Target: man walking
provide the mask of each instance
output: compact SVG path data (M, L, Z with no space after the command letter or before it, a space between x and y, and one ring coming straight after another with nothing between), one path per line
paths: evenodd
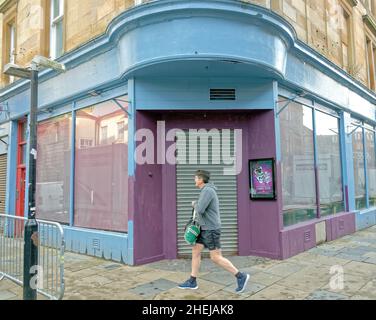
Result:
M208 248L210 252L210 257L212 261L235 276L237 281L237 287L235 291L239 293L243 292L249 280L250 275L239 271L230 261L222 256L220 240L221 230L221 224L219 208L219 200L216 192L217 188L213 184L209 183L210 177L210 172L203 170L197 170L195 176L195 184L201 191L198 201L192 203L195 209L201 229L201 232L195 244L192 249L192 271L190 279L179 285L179 288L184 289L198 289L197 278L201 262L201 253L204 248Z

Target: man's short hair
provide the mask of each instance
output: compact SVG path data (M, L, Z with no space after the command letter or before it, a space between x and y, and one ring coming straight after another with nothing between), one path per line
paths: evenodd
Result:
M197 170L195 174L198 178L202 179L204 183L208 183L210 179L210 172L203 170Z

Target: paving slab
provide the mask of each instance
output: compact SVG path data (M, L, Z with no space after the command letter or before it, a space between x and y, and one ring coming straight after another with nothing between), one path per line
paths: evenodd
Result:
M245 299L248 300L303 300L309 293L292 288L285 287L277 284L273 284L273 285L266 288L247 298Z
M221 271L217 272L211 272L206 275L199 278L217 283L221 285L225 285L225 286L236 283L236 279L233 275L228 272L224 271Z
M329 291L321 290L317 290L313 292L310 295L304 299L309 300L345 300L349 298L350 297L342 294L336 293L334 293Z
M264 272L258 272L258 273L251 275L251 277L250 281L251 281L267 286L269 286L278 281L282 279L283 277L268 273Z
M274 275L285 277L298 271L304 268L305 267L301 265L296 263L287 262L283 262L279 264L278 264L267 269L265 272L270 273Z
M128 292L139 295L145 298L154 298L154 296L164 291L166 291L177 286L177 283L164 279L159 279L154 281L137 286L128 290Z
M246 297L250 296L260 291L265 288L266 288L266 286L258 283L252 282L254 281L249 281L249 282L243 292L238 295L240 295ZM230 285L223 289L225 291L231 293L235 293L236 285Z
M233 300L238 299L257 300L262 299L295 300L309 299L314 300L371 299L376 300L376 226L322 245L283 261L251 256L247 257L228 257L241 271L249 272L251 278L243 294L235 294L236 280L234 276L223 270L207 258L203 258L198 280L199 290L182 290L176 287L189 278L191 271L191 259L166 260L141 266L130 266L97 258L67 252L65 256L65 269L66 291L64 299L71 300L136 300L141 299L188 300ZM22 287L3 279L0 283L0 299L21 300L23 292ZM338 278L338 270L343 272L343 288L336 286ZM37 299L46 299L39 295Z
M376 279L373 279L370 281L357 292L358 295L363 296L376 300Z
M357 275L348 274L344 273L343 276L343 281L339 282L337 278L333 278L333 282L330 281L321 288L323 290L350 296L356 295L360 289L366 285L369 281L364 278L364 277Z
M10 300L8 299L15 298L17 295L16 294L8 290L0 290L0 300Z

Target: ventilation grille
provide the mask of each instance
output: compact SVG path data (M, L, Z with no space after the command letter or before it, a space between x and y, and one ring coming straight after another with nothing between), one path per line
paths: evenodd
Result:
M231 101L236 100L236 90L234 89L210 89L210 100L213 101Z
M311 239L311 231L307 231L305 232L304 233L304 240L305 242L309 242Z
M93 239L92 241L92 245L94 249L98 249L99 251L100 247L101 244L99 239Z

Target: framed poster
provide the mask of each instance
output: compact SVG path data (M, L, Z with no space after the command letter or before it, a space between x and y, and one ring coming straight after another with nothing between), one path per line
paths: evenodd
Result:
M250 191L250 198L253 200L276 200L275 187L274 159L269 159L261 159L249 160L249 169Z

